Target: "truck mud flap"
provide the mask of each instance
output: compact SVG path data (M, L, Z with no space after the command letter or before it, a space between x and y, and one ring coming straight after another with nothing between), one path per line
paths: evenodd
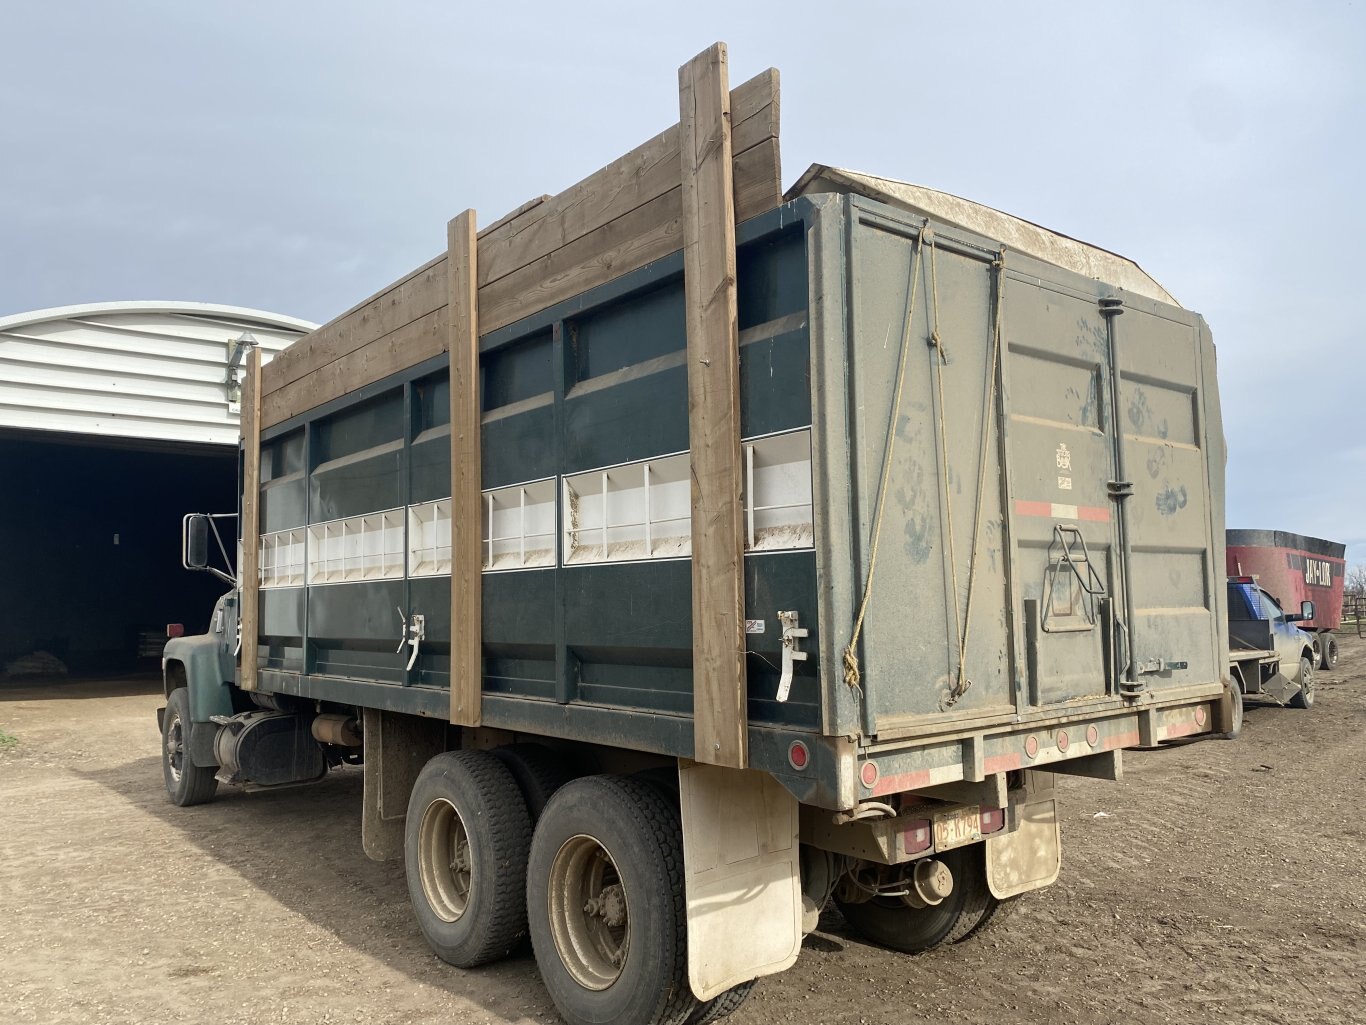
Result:
M795 964L803 938L797 800L767 773L682 762L679 771L686 888L689 982L696 997L705 1001L754 978L783 971Z
M397 859L404 854L404 829L408 800L416 777L429 759L445 750L447 726L442 720L386 712L366 707L363 711L364 790L362 824L362 845L367 857L377 861Z
M1007 834L988 838L985 842L985 856L988 888L994 897L1004 899L1050 885L1059 877L1061 863L1060 832L1056 801L1052 790L1031 793L1027 802L1017 806L1018 828Z

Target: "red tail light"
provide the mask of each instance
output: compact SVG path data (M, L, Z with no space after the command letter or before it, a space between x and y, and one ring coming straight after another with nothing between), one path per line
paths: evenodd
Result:
M927 850L932 844L932 829L929 820L912 820L901 833L902 842L905 853L912 854Z
M180 623L171 623L166 625L166 636L169 638L176 638L184 636L185 630L184 625Z

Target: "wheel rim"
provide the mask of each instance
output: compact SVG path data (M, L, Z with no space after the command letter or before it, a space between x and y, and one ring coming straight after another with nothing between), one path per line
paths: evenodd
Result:
M468 906L473 878L472 859L468 835L459 813L451 802L439 798L425 809L419 830L419 866L422 889L428 904L436 915L446 922L455 922L464 914Z
M1314 695L1314 669L1312 663L1307 661L1302 661L1302 667L1301 686L1306 706L1312 703Z
M558 851L552 864L547 898L551 933L562 964L578 984L590 990L603 990L615 983L620 976L628 954L630 937L629 901L620 874L610 854L597 840L584 834L568 839Z
M173 781L178 783L181 779L184 760L184 744L182 723L178 716L174 716L168 722L164 744L167 768Z

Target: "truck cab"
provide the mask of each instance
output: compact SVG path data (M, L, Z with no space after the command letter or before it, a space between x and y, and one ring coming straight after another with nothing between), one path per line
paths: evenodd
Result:
M1314 618L1314 602L1304 600L1298 613L1286 613L1275 598L1251 576L1228 578L1229 637L1231 673L1244 694L1262 696L1278 704L1306 708L1313 704L1313 684L1316 661L1314 654L1314 638L1295 624Z

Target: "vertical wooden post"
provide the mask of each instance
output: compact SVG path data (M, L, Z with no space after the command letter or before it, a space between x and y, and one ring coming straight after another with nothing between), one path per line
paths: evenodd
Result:
M240 418L240 428L243 448L242 513L240 526L241 548L239 571L239 619L242 639L240 655L240 686L245 690L255 690L257 686L259 649L259 546L260 524L259 514L261 438L261 364L259 347L253 345L247 353Z
M739 401L739 358L731 120L726 46L719 42L680 68L681 155L691 468L692 593L695 760L742 769L747 763L747 704L744 621L744 548Z
M475 210L467 210L449 222L447 271L449 286L448 319L450 368L452 521L451 682L450 722L475 727L482 722L482 537L478 303L476 287L477 239Z

